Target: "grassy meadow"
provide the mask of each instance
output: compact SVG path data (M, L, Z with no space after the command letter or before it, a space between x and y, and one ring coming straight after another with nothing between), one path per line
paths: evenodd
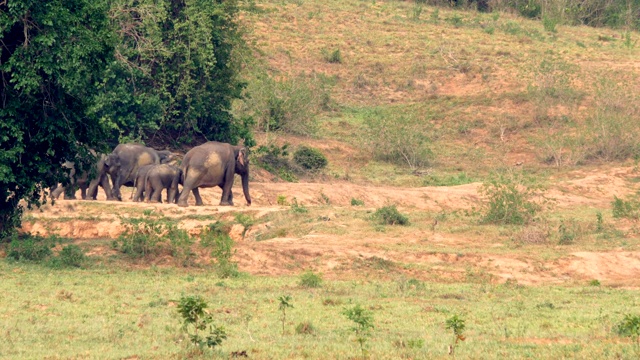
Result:
M235 358L266 359L640 359L639 227L640 211L639 188L640 130L639 33L614 29L544 23L504 12L482 13L460 9L419 5L412 1L262 0L242 2L241 20L250 48L241 50L249 98L234 104L234 116L254 118L257 142L270 152L271 164L259 150L253 153L251 187L254 206L181 208L170 205L61 201L24 214L25 228L61 235L49 258L81 262L70 268L51 260L13 261L11 244L1 244L0 279L0 359L188 359ZM193 346L183 328L178 308L182 296L201 295L215 324L225 327L228 338L212 350ZM304 143L320 150L329 160L325 170L300 174L280 166L284 144L290 152ZM352 322L343 312L360 304L372 317L370 334L361 336L363 354ZM405 226L375 220L379 210L392 205L409 220ZM219 220L233 237L197 238L200 228ZM446 323L457 316L465 325L458 339ZM323 278L314 288L302 284L305 270ZM291 296L283 331L279 296ZM626 315L638 325L628 333L618 331ZM207 205L215 205L218 189L202 191Z

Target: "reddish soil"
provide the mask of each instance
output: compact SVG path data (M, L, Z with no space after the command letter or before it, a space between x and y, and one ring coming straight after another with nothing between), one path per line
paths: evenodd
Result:
M311 208L323 205L322 193L330 197L331 205L322 208L332 226L345 229L341 236L312 231L301 237L279 237L257 242L254 235L270 225L264 223L252 227L243 239L241 225L234 225L230 234L236 241L236 258L242 271L262 275L298 274L304 269L312 268L328 277L342 277L345 273L360 274L373 272L382 276L403 274L407 276L444 281L462 280L503 281L510 279L527 284L578 282L594 279L622 286L638 286L640 277L640 252L613 249L606 251L576 251L567 253L559 259L544 261L526 255L536 247L505 252L480 251L468 254L451 253L452 248L462 250L479 246L466 233L440 232L437 227L418 226L412 235L399 237L392 231L384 233L365 233L350 222L343 222L335 214L352 208L350 202L352 198L363 200L369 209L395 203L403 212L433 213L478 207L482 199L478 193L479 183L447 187L402 188L366 186L337 181L333 183L280 183L257 182L250 184L254 204L247 208L240 188L234 188L236 207L209 206L180 208L174 205L99 201L92 203L105 205L86 207L82 201L60 200L53 206L45 206L44 210L31 212L35 221L25 221L23 230L43 234L54 233L75 239L115 239L123 230L118 219L119 209L129 209L121 212L125 217L137 208L136 216L140 216L142 209L152 209L166 216L183 217L187 215L197 215L181 221L180 227L196 233L206 220L203 215L229 214L229 220L235 212L250 212L256 219L289 208L275 204L279 195L285 195L290 202L294 196L299 203ZM545 192L557 209L581 207L609 208L614 195L621 197L634 192L634 184L628 180L636 177L634 168L613 168L608 170L574 172L570 180L559 181ZM219 189L202 189L201 193L205 204L218 204L220 193ZM90 254L108 254L112 252L106 240L105 245L92 248ZM432 251L421 251L419 245L427 240ZM504 244L487 241L487 248L501 248ZM408 270L393 264L415 264ZM434 246L446 247L448 251L433 251ZM55 218L66 218L56 223Z

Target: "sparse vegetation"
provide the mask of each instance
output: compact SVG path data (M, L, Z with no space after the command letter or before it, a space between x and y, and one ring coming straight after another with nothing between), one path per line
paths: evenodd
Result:
M540 208L540 206L532 201L532 198L536 192L536 188L526 183L522 175L511 172L494 173L491 178L483 184L480 192L488 198L488 202L484 205L484 214L482 217L482 223L503 224L512 224L521 225L529 222Z
M322 275L320 274L314 273L312 270L308 270L306 271L300 275L300 283L299 281L300 286L307 288L318 288L322 286Z
M229 234L229 230L226 224L219 222L211 224L204 228L200 234L200 244L206 247L212 247L211 254L212 258L216 261L216 268L218 276L222 278L231 278L239 276L238 266L232 259L235 252L233 248L234 243Z
M409 221L408 217L398 211L395 205L390 205L377 209L376 212L371 217L378 223L384 225L408 225Z

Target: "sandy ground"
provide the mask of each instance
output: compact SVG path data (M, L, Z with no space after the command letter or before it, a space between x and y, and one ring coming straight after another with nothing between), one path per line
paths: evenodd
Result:
M276 203L278 196L286 196L289 202L294 196L299 203L309 207L323 204L322 194L329 196L332 205L327 208L328 220L333 220L346 229L341 236L315 232L299 237L279 237L257 242L252 235L260 231L264 224L251 227L244 240L241 235L242 227L234 224L231 235L236 241L236 259L241 270L257 275L297 274L308 268L320 271L328 277L340 277L347 273L369 272L402 274L406 276L446 281L467 280L471 277L483 277L492 282L501 282L511 279L524 284L580 282L595 279L620 286L635 287L640 285L640 252L617 249L596 252L582 251L569 252L560 258L542 262L526 255L527 249L516 252L478 252L462 256L448 252L420 251L421 241L427 239L432 247L439 245L463 249L472 242L462 233L416 230L415 234L401 238L390 234L368 237L349 228L349 223L341 224L332 211L339 212L350 208L351 198L363 200L370 209L395 203L404 212L420 211L434 212L478 208L482 200L478 192L479 183L447 187L404 188L364 186L345 182L325 183L283 183L255 182L250 185L254 205L247 207L240 188L234 188L235 207L208 206L180 208L175 205L159 204L107 202L100 198L93 204L102 204L99 216L91 218L85 202L80 200L60 200L53 206L47 206L41 211L30 212L32 220L24 223L22 230L42 234L55 233L81 241L116 238L122 231L118 216L128 216L121 210L134 208L151 209L166 216L198 215L181 221L180 226L193 232L201 227L206 216L250 211L254 217L259 218L267 214L289 209ZM608 210L614 195L620 197L635 192L635 183L628 180L638 178L634 168L614 168L604 171L574 172L569 180L559 181L545 191L545 196L553 199L556 208L592 207ZM204 204L218 204L220 189L201 189ZM393 270L387 264L418 264L419 266ZM111 251L105 239L105 246L94 248L92 254ZM130 190L123 187L123 195L128 196ZM401 250L406 245L414 250L410 251ZM395 250L391 250L385 245L393 245ZM489 246L502 246L498 243Z

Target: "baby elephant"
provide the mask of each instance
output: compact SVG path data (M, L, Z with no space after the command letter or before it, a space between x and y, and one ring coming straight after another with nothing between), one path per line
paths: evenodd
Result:
M155 165L148 170L144 181L145 187L144 193L147 201L162 202L161 197L161 193L163 189L167 189L168 203L176 203L179 193L178 184L182 184L182 170L175 166L167 164L158 164L160 165Z

